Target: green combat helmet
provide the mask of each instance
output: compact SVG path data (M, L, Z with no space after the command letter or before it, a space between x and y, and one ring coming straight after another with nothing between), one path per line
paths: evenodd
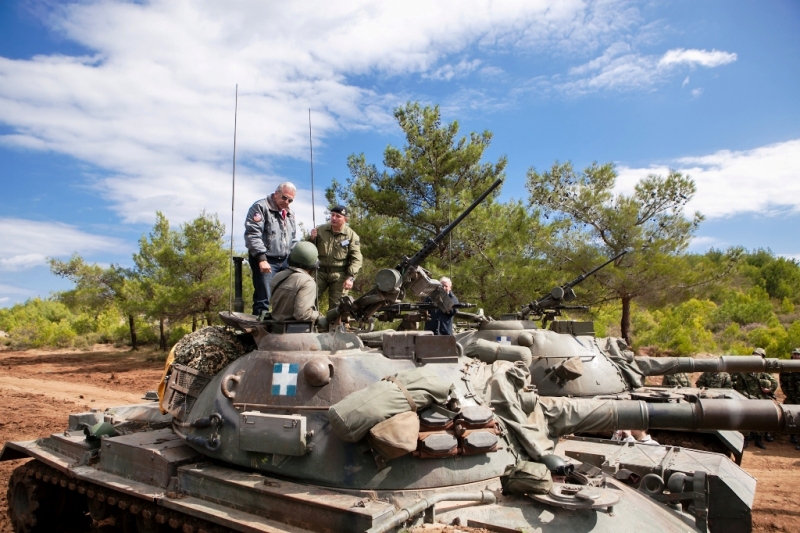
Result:
M289 256L289 265L306 269L315 269L319 268L318 253L316 246L310 242L304 241L296 244L293 248Z

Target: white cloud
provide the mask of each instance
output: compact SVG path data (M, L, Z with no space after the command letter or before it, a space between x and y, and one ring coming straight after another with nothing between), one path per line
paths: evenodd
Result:
M71 225L53 221L39 221L11 218L0 218L0 235L4 236L0 244L0 271L16 271L45 265L47 257L64 257L76 252L82 254L112 250L127 250L127 246L117 239L86 233ZM0 292L10 292L0 285Z
M598 91L616 91L649 90L666 81L681 67L693 67L698 66L712 68L726 64L736 60L736 54L716 51L709 52L702 50L670 50L660 57L653 55L643 55L637 52L627 42L618 42L607 47L603 54L586 63L570 69L567 81L556 81L554 87L567 95L576 96ZM690 80L687 76L681 86L685 86ZM693 97L700 95L693 92Z
M691 94L693 98L697 98L702 95L703 91L703 89L701 88L696 88L691 91Z
M363 0L334 4L320 0L305 2L270 2L242 0L232 6L212 0L152 0L144 3L118 0L82 0L58 6L45 17L61 38L81 44L89 51L83 56L46 55L14 60L0 57L0 121L12 131L0 138L3 144L70 155L101 169L91 184L101 191L124 223L151 222L155 210L162 210L173 223L193 218L202 210L224 214L229 193L235 83L239 85L237 153L242 169L239 197L251 200L265 195L283 178L269 169L274 157L307 158L307 109L313 109L315 148L324 151L326 139L345 130L381 129L393 124L391 108L406 101L404 97L376 92L350 78L415 74L447 81L477 70L492 75L502 71L475 58L473 53L486 48L576 51L593 51L640 22L638 12L624 0L551 0L499 2L484 0L409 1L404 3ZM311 207L298 203L299 212Z
M682 83L682 88L689 84L690 80L690 78L691 77L687 76Z
M665 53L658 63L658 67L669 67L677 65L701 66L709 68L713 68L733 62L737 60L737 54L714 50L710 51L692 49L688 50L682 49L674 49Z
M665 175L673 168L692 177L696 183L697 193L687 207L690 212L699 211L709 218L723 218L747 213L765 216L785 215L787 211L800 214L800 139L742 151L723 150L706 156L680 158L665 166L656 166L644 169L619 166L619 176L615 191L630 193L637 181L651 173Z

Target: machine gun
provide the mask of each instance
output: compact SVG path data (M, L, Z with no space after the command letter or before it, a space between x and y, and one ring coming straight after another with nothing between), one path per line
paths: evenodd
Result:
M345 323L352 317L364 326L381 308L402 303L407 293L423 298L430 298L434 305L444 312L451 312L455 303L439 282L430 278L430 273L420 266L423 261L438 248L441 243L464 218L468 215L492 192L501 184L502 180L498 179L452 222L433 238L428 240L424 246L411 257L404 256L395 268L382 270L377 273L375 287L357 299L347 296L342 297L337 308L341 319Z
M411 324L426 321L429 316L429 312L436 309L440 309L438 305L432 302L414 303L400 302L395 304L386 305L378 309L376 316L379 321L390 322L402 318L404 324ZM462 302L451 305L451 309L463 309L476 307L477 304Z
M576 297L573 287L580 283L600 270L625 255L630 250L624 250L602 264L583 274L571 281L561 286L557 286L544 296L522 307L521 311L517 314L517 318L522 319L532 318L537 320L542 318L543 326L556 317L561 315L561 311L574 309L585 310L589 308L588 306L575 306L565 305L561 302L572 302Z

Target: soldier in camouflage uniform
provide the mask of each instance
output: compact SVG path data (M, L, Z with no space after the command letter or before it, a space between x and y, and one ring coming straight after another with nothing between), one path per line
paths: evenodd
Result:
M662 379L662 386L674 387L678 386L685 387L692 387L691 382L688 374L684 373L676 373L678 374L665 375Z
M732 383L735 390L750 399L774 399L774 393L777 389L778 385L777 381L770 373L764 372L751 372L749 373L736 373L732 374ZM747 447L749 439L753 439L756 446L762 449L767 449L762 441L762 437L770 443L773 439L770 433L751 432L749 437L746 438L745 447ZM763 358L767 356L764 348L757 348L753 351L753 355L758 355Z
M705 372L697 379L695 386L698 388L733 388L731 376L726 372Z
M779 380L781 389L785 395L784 404L800 404L800 374L785 372L779 373ZM800 442L797 435L791 435L790 440L793 444L797 445L795 450L800 450ZM800 348L794 348L791 353L791 359L800 359Z
M330 208L330 223L324 224L317 228L313 228L310 234L310 240L316 245L319 255L320 266L316 278L318 289L318 300L321 305L324 295L328 293L330 309L336 308L342 296L352 289L356 277L362 265L362 255L360 249L360 238L347 223L348 219L348 209L341 204Z

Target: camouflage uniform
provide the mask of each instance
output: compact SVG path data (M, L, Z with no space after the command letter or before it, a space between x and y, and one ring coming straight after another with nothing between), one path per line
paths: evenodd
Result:
M751 399L769 399L774 398L774 393L777 388L778 384L774 377L769 373L761 372L755 373L736 373L732 374L732 378L733 388L738 392ZM772 440L771 436L767 433L761 432L751 432L748 438L754 439L757 447L764 449L765 447L762 441L762 437L766 437L768 441ZM766 389L770 391L768 394L761 389ZM747 447L747 439L744 446Z
M697 379L695 386L698 388L733 388L731 376L726 372L705 372Z
M348 278L355 278L362 265L362 255L360 251L360 238L346 223L340 231L334 231L330 223L320 225L317 231L317 238L312 240L317 247L319 255L320 266L317 273L318 295L320 302L326 291L329 295L329 304L331 308L337 306L340 299L345 292L343 285Z
M692 387L689 376L685 373L676 373L678 374L665 375L663 377L661 385L671 387L679 386L684 387Z
M786 397L784 403L787 404L800 404L800 374L796 373L783 372L779 374L780 387Z
M762 372L756 373L736 373L732 374L732 383L734 389L749 398L754 399L770 399L774 397L774 393L778 386L777 380L769 373ZM769 389L769 393L764 392L762 389Z

